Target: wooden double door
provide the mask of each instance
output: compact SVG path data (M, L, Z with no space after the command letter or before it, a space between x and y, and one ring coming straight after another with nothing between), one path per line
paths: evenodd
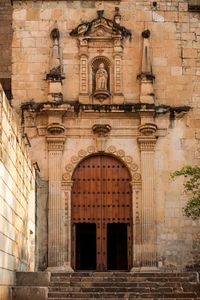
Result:
M73 175L72 200L72 257L73 267L78 270L95 270L99 271L112 270L127 270L131 267L132 245L132 193L130 183L131 178L128 170L124 164L113 156L105 155L95 155L87 158L80 162Z

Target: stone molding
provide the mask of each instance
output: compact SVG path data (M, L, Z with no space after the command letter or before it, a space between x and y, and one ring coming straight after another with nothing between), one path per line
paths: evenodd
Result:
M77 154L73 155L70 160L70 164L69 162L65 167L65 172L62 177L62 188L66 190L70 188L72 175L78 163L84 158L90 155L96 154L100 153L94 145L89 145L86 150L84 149L80 149ZM140 184L141 182L141 174L138 172L139 168L138 164L134 162L132 157L127 155L126 154L123 149L118 149L113 145L109 145L106 149L104 153L106 154L110 154L114 156L123 162L127 167L130 172L132 179L132 183L135 183Z

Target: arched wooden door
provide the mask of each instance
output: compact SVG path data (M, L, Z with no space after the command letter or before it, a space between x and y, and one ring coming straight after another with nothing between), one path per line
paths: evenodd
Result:
M108 270L126 270L131 267L132 245L132 193L130 183L131 178L128 170L124 164L115 157L107 155L95 155L87 158L80 162L73 175L72 200L72 255L73 267L76 269L94 269L99 271Z

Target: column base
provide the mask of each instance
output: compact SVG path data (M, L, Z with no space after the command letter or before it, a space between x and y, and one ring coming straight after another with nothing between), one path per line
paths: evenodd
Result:
M48 267L46 271L53 273L56 272L54 273L60 272L64 272L62 273L66 272L70 272L68 273L74 272L74 271L70 265L63 265L65 266L53 267Z

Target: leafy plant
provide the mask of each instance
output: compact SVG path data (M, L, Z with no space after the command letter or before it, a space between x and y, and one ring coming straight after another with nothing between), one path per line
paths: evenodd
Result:
M200 167L196 166L192 167L193 166L184 166L182 169L174 171L175 172L171 173L171 178L174 179L179 176L183 176L185 177L184 190L185 192L189 192L191 193L191 197L188 201L186 205L183 209L184 213L184 215L195 220L200 218Z

